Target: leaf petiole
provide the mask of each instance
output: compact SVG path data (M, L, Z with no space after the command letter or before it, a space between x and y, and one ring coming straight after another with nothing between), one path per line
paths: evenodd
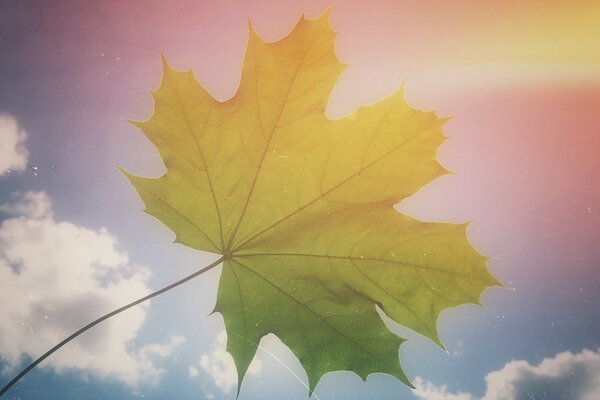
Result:
M226 258L224 255L217 260L193 273L171 284L108 313L91 322L61 341L45 353L32 362L25 368L0 390L0 397L5 393L15 384L31 370L59 349L69 342L96 325L130 308L181 285L194 278L212 269L222 263Z

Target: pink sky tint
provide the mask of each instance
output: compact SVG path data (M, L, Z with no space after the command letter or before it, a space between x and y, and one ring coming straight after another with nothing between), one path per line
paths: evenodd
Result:
M409 341L403 348L406 371L444 382L474 382L506 360L554 355L557 351L597 345L597 299L600 232L600 189L598 185L600 136L600 5L598 1L410 0L337 1L330 12L330 23L337 32L336 53L342 61L350 64L332 94L328 116L339 119L360 105L373 103L404 85L408 102L414 107L454 116L444 128L449 138L437 154L440 161L455 174L436 180L398 208L425 220L473 221L468 233L477 250L490 257L489 268L503 282L516 288L516 293L495 289L486 291L483 308L465 306L445 313L440 322L444 344L465 343L465 358L448 357L430 342ZM147 119L154 109L149 91L158 87L161 77L160 51L178 69L192 68L200 81L220 100L233 96L238 86L250 19L261 37L272 42L288 34L303 13L314 19L332 4L328 1L231 1L125 2L117 0L96 4L68 1L46 4L15 3L0 40L9 55L0 59L0 69L8 71L0 81L7 105L27 126L32 165L40 165L40 178L26 172L19 176L19 187L47 188L55 201L56 214L83 225L110 227L140 262L156 266L157 282L169 282L186 267L199 266L196 252L168 244L171 235L162 225L140 212L141 202L114 166L115 162L141 175L159 176L164 168L155 148L126 119ZM215 295L217 274L198 282L185 301L162 299L165 315L176 317L169 306L196 305L180 311L196 331L212 329L215 319L197 319L199 310L211 310ZM368 398L373 387L332 380L333 392L363 390Z
M441 179L402 206L417 216L458 220L476 220L479 231L472 229L472 239L484 254L495 256L510 250L516 241L534 237L543 251L554 246L567 253L589 248L597 236L598 188L592 185L600 129L597 112L600 104L600 53L591 41L600 36L600 28L590 23L600 11L600 7L583 2L566 6L561 2L527 2L516 5L504 2L452 1L339 1L330 10L330 23L337 32L336 53L342 61L350 64L333 91L328 112L331 118L341 118L361 104L371 104L404 85L408 102L415 107L437 110L440 115L453 115L444 132L452 137L439 151L440 160L458 175ZM314 19L331 6L328 1L290 2L193 2L176 6L115 2L115 9L106 15L110 26L81 32L79 24L59 27L67 32L85 65L84 78L78 85L89 85L96 96L79 102L84 110L116 109L123 119L106 121L113 132L122 132L124 118L145 119L153 112L149 90L157 87L161 76L159 54L162 50L174 67L182 69L192 68L201 82L219 99L231 98L237 89L246 43L249 18L264 40L274 41L286 35L303 13ZM132 159L140 171L160 173L160 161L141 151L139 160ZM133 127L127 134L115 136L115 140L137 146L142 145L153 151ZM94 13L85 13L93 24Z
M535 263L540 268L569 267L573 261L580 263L581 257L592 256L596 243L600 242L600 188L597 184L597 175L600 171L598 152L600 148L600 91L593 89L537 88L516 90L470 93L468 99L457 103L456 117L447 123L445 131L450 137L437 154L444 166L458 173L440 179L403 204L403 208L423 218L454 218L458 220L476 220L471 236L478 248L486 254L502 258L523 249L523 242L528 242L534 253L545 254L552 263ZM519 270L520 265L503 265L502 268ZM589 258L590 268L595 268Z
M576 251L596 239L598 188L592 184L600 133L597 111L600 107L600 48L592 43L600 34L600 27L592 23L600 11L600 6L587 2L572 3L532 1L515 4L502 1L368 1L339 1L330 10L330 23L337 32L336 53L342 61L350 64L333 91L328 112L331 118L341 118L361 104L371 104L405 85L407 99L414 107L437 110L440 115L453 115L444 132L452 137L440 150L439 159L458 175L441 179L402 206L417 216L476 221L481 232L472 231L472 240L489 256L508 251L511 241L534 237L541 246L552 247L557 240L561 248ZM122 118L145 119L153 112L149 90L157 87L161 77L160 50L177 69L192 68L198 78L218 99L226 99L236 94L248 33L248 18L265 40L274 41L288 34L304 12L310 19L319 16L331 5L328 1L191 2L180 6L117 2L108 15L110 29L97 28L92 38L89 30L75 41L88 66L83 84L98 88L96 93L111 93L104 85L112 86L112 98L90 98L95 108L105 106L118 110ZM136 169L159 173L160 160L145 156ZM133 128L126 136L119 135L117 139L150 147ZM123 120L108 122L116 132L122 131ZM77 26L65 26L73 38L77 36ZM577 241L573 247L565 241Z
M341 118L357 106L372 103L404 85L410 105L454 116L444 130L451 138L440 150L439 159L458 175L440 179L402 206L415 215L456 220L476 220L478 232L472 228L472 239L484 254L498 256L514 247L513 242L535 237L541 252L554 247L567 253L587 249L597 237L599 192L592 183L600 141L600 122L597 116L600 103L600 49L592 43L600 34L600 28L592 22L600 13L600 6L587 1L567 5L559 1L532 1L515 4L502 1L368 1L340 1L330 10L330 23L337 32L336 53L342 61L350 64L332 94L328 113L331 118ZM158 53L162 50L173 65L182 69L193 68L199 80L219 99L227 99L236 93L247 37L248 17L264 40L274 41L286 35L304 12L310 19L321 15L330 4L325 1L198 2L175 7L146 6L121 2L113 14L118 30L136 37L149 38L145 56L131 58L139 67L135 76L123 75L123 86L135 88L131 95L140 109L131 113L145 119L153 109L147 89L157 87L161 75ZM125 47L125 51L135 55L140 49Z
M192 67L199 78L217 98L225 99L235 94L247 35L247 22L249 18L263 39L273 41L287 35L303 12L311 19L321 14L331 5L331 26L339 32L335 50L342 61L353 64L341 79L338 90L334 93L332 115L340 115L352 109L359 100L373 102L405 82L413 101L421 103L426 95L438 96L449 91L460 91L480 85L505 87L509 81L519 86L532 80L600 81L596 72L600 61L600 51L595 44L600 38L600 29L595 22L600 18L600 6L596 3L583 1L566 3L558 1L532 1L520 2L460 0L450 1L431 0L417 1L339 1L334 3L318 0L305 1L215 1L183 3L179 6L132 3L115 3L115 11L108 16L121 31L132 36L152 38L157 51L162 49L173 64L181 69ZM133 54L140 49L128 48ZM354 96L347 96L349 89Z

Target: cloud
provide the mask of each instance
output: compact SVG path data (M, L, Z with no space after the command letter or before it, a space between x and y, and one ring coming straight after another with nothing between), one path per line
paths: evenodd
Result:
M175 349L185 342L185 338L181 336L172 335L168 342L163 344L153 343L142 346L139 350L134 352L139 371L142 371L142 376L136 381L143 381L151 383L155 383L156 381L165 370L157 368L154 364L154 360L161 358L163 359L169 357Z
M493 400L502 399L513 400L530 399L585 400L595 400L600 396L600 351L584 350L580 353L574 354L570 352L559 353L553 358L546 358L539 365L534 366L523 360L509 362L501 370L492 372L486 376L487 390L483 400Z
M198 364L202 370L208 373L213 380L214 384L218 387L225 393L230 393L237 384L237 374L234 362L232 356L225 350L227 335L224 329L218 336L211 352L202 355ZM247 374L256 376L261 374L262 369L262 360L256 356L248 368ZM190 377L194 377L198 376L200 371L194 366L190 366L188 370Z
M480 400L591 400L598 399L600 392L600 350L593 351L585 349L580 353L562 352L551 358L547 358L537 365L532 365L523 360L512 361L504 365L502 369L489 373L486 377L486 393ZM448 392L446 386L439 387L418 377L414 380L416 388L413 392L420 400L475 400L476 396L466 393L453 394Z
M0 176L13 171L21 171L25 170L27 163L28 152L24 145L27 135L25 131L20 127L15 118L7 114L0 114Z
M13 216L21 216L32 219L45 219L52 218L52 204L50 199L45 192L36 192L30 191L23 194L21 193L14 193L12 195L14 202L0 205L0 211Z
M36 358L65 337L92 320L149 292L147 284L150 274L147 268L132 264L124 251L118 249L117 240L104 228L93 230L64 221L56 221L53 216L51 201L44 192L28 192L15 198L13 203L1 206L0 210L11 215L0 224L0 329L0 352L6 362L5 373L15 368L27 358ZM154 364L157 359L167 357L184 339L173 335L168 343L146 345L136 349L133 342L146 316L148 304L144 304L108 320L95 327L61 349L40 366L57 372L72 371L87 377L114 378L134 387L144 382L155 382L163 372Z
M428 381L423 380L421 377L416 377L414 383L415 388L413 392L418 398L424 400L474 400L476 399L467 393L462 393L452 394L447 391L447 386L441 386L439 387Z

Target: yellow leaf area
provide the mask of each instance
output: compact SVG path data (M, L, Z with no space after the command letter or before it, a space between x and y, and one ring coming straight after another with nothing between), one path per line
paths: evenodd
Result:
M307 372L311 392L325 372L351 370L364 379L373 372L387 373L410 385L398 362L400 339L385 326L376 308L398 323L440 343L435 325L441 310L466 303L476 303L484 288L498 284L485 268L486 259L472 248L466 237L464 224L424 223L397 212L392 206L446 171L435 160L436 149L444 139L441 130L444 121L432 113L410 109L399 92L373 106L361 108L344 119L332 121L324 116L329 96L344 67L334 55L334 37L325 16L313 21L302 19L289 36L275 43L265 43L251 31L239 89L234 97L224 102L215 101L190 72L178 72L165 64L163 82L154 94L155 112L149 121L136 123L159 150L168 172L158 179L127 175L145 203L145 211L162 222L176 234L176 241L192 248L224 255L215 311L223 314L228 336L227 349L234 357L240 384L263 336L273 332L294 352Z

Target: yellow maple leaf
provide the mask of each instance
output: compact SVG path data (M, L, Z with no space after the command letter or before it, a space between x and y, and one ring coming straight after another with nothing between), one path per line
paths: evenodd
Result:
M176 234L176 241L195 249L222 254L223 267L215 310L223 314L228 334L227 348L236 362L240 384L263 336L273 332L293 351L307 371L311 392L322 375L330 371L350 370L364 379L372 372L387 373L410 385L398 362L398 348L403 340L388 330L377 312L377 307L392 319L440 344L435 324L442 309L466 303L476 303L484 288L498 284L485 267L486 259L472 248L466 237L464 224L424 223L397 212L392 206L446 171L435 159L436 150L444 138L440 130L444 121L432 113L411 109L400 91L373 106L363 107L344 119L332 121L324 116L329 96L344 67L334 55L334 36L325 17L311 21L302 18L290 35L275 43L265 43L251 30L239 89L233 99L217 102L196 80L191 72L177 72L165 63L162 85L154 94L155 113L148 121L135 123L158 148L168 172L158 179L127 175L144 201L146 212L159 219Z

